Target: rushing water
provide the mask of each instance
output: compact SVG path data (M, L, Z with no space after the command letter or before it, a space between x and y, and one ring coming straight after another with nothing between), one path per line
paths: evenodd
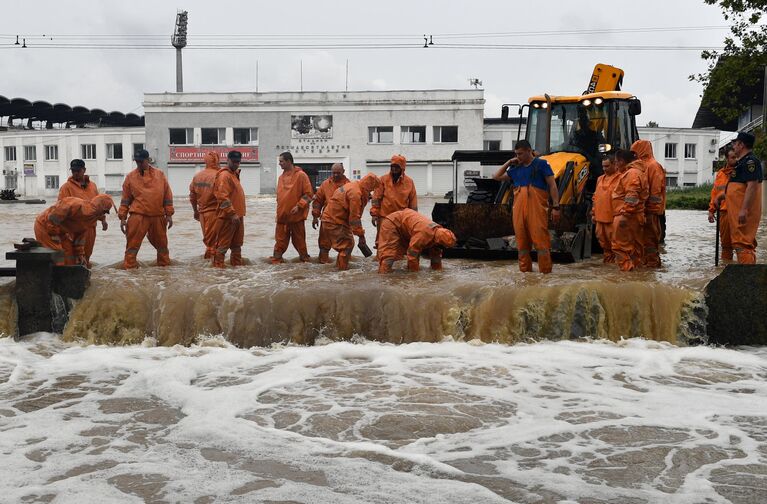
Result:
M40 334L20 342L0 338L0 502L340 502L498 502L599 504L767 502L767 350L684 346L701 335L701 289L713 275L713 229L702 212L670 211L664 269L623 274L595 259L577 264L555 266L553 275L520 275L514 262L445 261L445 272L396 273L381 279L373 261L356 258L350 271L338 273L329 265L290 263L273 267L266 260L273 244L273 198L249 199L244 252L250 266L216 271L200 259L199 230L186 204L178 200L176 224L170 232L172 267L155 269L149 244L138 254L145 267L129 273L118 268L125 242L112 215L109 232L98 234L91 287L75 308L64 336ZM31 233L33 217L42 206L1 205L1 250ZM0 333L14 330L9 284L0 286ZM308 228L310 251L316 254L316 232Z

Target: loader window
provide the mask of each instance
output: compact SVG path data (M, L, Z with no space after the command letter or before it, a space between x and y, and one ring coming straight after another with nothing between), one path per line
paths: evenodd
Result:
M613 132L614 136L611 143L614 148L630 149L632 143L633 131L632 120L633 116L629 115L629 106L627 101L615 101L613 105L614 114L613 115L614 121Z

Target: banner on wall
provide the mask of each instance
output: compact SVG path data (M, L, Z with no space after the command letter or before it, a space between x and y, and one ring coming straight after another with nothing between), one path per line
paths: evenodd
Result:
M227 146L213 147L170 146L169 161L175 163L204 163L204 158L207 153L212 151L218 154L222 164L226 162L227 155L232 150L236 150L242 153L242 163L251 163L258 162L258 147L246 146L225 147Z

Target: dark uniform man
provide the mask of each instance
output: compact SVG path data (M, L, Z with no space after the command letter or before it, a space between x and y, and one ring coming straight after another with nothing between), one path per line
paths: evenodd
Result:
M727 217L729 222L732 245L739 264L753 264L757 261L755 255L756 243L756 234L760 221L762 204L761 199L761 185L763 178L763 170L760 162L752 153L755 138L751 133L739 132L733 146L736 154L739 158L726 189L724 197L727 209Z

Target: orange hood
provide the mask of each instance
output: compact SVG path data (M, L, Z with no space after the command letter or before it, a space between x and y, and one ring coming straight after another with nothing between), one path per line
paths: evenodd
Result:
M440 227L435 230L435 241L437 244L447 248L452 248L456 243L456 238L453 232L443 227Z
M98 209L102 211L109 211L114 207L114 203L111 196L104 194L97 194L90 202Z
M405 157L400 154L396 154L392 156L391 160L391 164L395 164L401 167L403 174L405 171L407 162Z
M630 150L636 153L637 157L641 160L645 162L650 161L655 161L651 142L647 140L638 140L633 143Z
M211 151L206 154L204 158L206 166L206 168L214 169L219 170L220 160L218 153L214 152L215 151Z
M376 175L372 173L368 173L361 179L359 183L361 188L369 193L375 189L380 185L380 179Z

